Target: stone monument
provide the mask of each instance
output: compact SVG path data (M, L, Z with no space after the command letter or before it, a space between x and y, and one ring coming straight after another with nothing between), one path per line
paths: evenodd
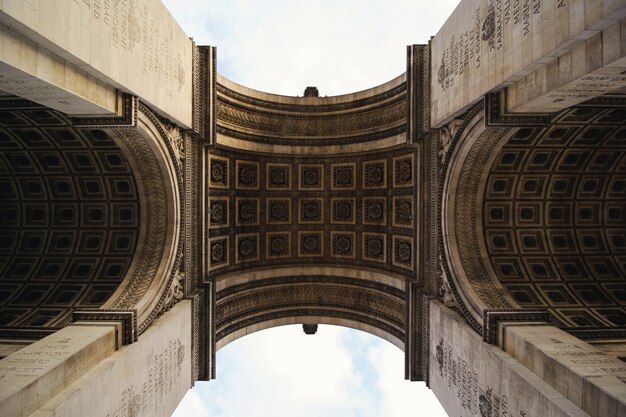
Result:
M626 417L626 5L608 0L463 0L429 44L407 46L407 73L378 87L352 94L321 98L316 87L307 87L303 98L273 95L236 84L217 73L215 48L195 45L158 0L92 0L0 1L0 402L2 416L169 416L194 381L215 378L215 351L248 333L284 324L302 324L309 335L322 323L361 329L389 341L405 351L407 379L426 382L452 417Z

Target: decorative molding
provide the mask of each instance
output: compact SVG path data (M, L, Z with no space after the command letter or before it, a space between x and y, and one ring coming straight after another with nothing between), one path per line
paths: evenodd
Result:
M444 271L449 278L451 275L445 252L445 245L443 229L444 216L442 212L443 204L443 191L446 177L452 154L451 150L455 148L465 130L469 125L472 120L484 110L484 103L481 102L468 111L451 141L449 150L445 155L440 167L439 174L439 186L437 196L437 207L441 217L438 219L437 234L439 242L439 253ZM470 326L479 333L482 334L482 324L475 319L469 309L464 302L459 301L458 305L460 312L465 318ZM452 292L456 300L462 300L460 296L456 285L453 279L448 281ZM433 293L436 294L438 287L438 283L436 277L439 271L435 270L431 285L434 285Z
M472 145L463 162L459 176L459 181L456 189L457 201L454 208L455 212L454 236L458 249L458 254L469 283L474 292L487 307L499 309L510 308L512 304L503 296L503 291L495 286L485 264L485 260L480 255L479 242L482 238L476 224L476 213L479 196L478 192L482 172L494 149L507 132L507 129L486 129Z
M413 153L408 155L399 156L393 158L393 188L410 187L414 186L417 171Z
M407 102L408 114L407 119L408 143L416 143L420 137L430 130L430 70L431 66L430 61L430 42L426 45L411 45L407 46Z
M185 147L184 132L181 128L174 124L163 118L158 118L167 133L165 136L165 138L170 144L175 156L178 163L184 164L185 156Z
M446 125L441 128L438 135L440 143L440 149L438 153L438 159L442 167L444 159L445 160L450 148L452 141L463 122L463 119L453 119Z
M194 43L193 53L193 130L198 136L198 141L206 142L211 145L215 145L215 128L216 78L217 74L216 63L216 48L208 46L196 46Z
M291 164L275 163L269 163L265 166L267 171L266 178L266 189L271 190L291 190L293 179L292 169Z
M125 345L130 344L137 341L139 333L137 322L137 311L133 309L129 310L117 309L76 309L72 314L72 322L83 321L117 321L122 323L122 344Z
M368 142L398 135L406 131L406 94L404 85L395 86L388 91L373 96L344 103L323 104L327 101L323 98L316 99L316 104L307 101L288 103L272 102L236 92L221 84L217 84L217 132L230 137L242 140L269 144L288 145L318 145L322 138L325 145L341 145Z
M424 176L423 187L420 191L421 195L421 212L420 226L422 227L420 246L422 253L422 259L440 259L439 248L438 244L439 240L438 233L439 229L439 216L441 212L440 202L438 192L440 182L438 156L439 144L436 131L424 136L423 154L422 158L424 169ZM435 294L438 288L438 274L440 266L433 262L420 262L421 266L420 274L425 293L431 296ZM424 314L429 315L429 310Z
M514 309L494 310L486 309L484 311L482 336L484 341L493 345L497 345L498 341L499 331L498 326L500 322L505 322L518 321L529 322L550 323L550 315L547 310L539 309Z
M439 299L445 306L449 308L456 309L456 303L449 281L449 279L443 266L443 262L440 255L438 263L439 267L439 287L437 295Z
M555 114L545 113L534 114L526 113L507 113L505 109L506 105L506 89L498 92L489 93L484 96L484 104L486 125L496 127L500 126L505 127L532 127L547 126L552 123Z
M423 291L418 292L419 311L418 309L419 316L417 322L417 326L416 333L419 338L419 344L416 368L420 370L420 374L418 376L417 374L418 380L425 380L427 387L429 383L430 333L430 303L433 298Z
M74 127L80 129L130 128L134 128L137 126L138 106L138 98L128 93L118 93L117 102L117 114L114 116L103 116L99 117L89 116L75 116L71 119Z
M114 308L124 309L133 308L143 296L156 276L163 254L167 240L167 234L168 222L164 221L167 217L167 193L165 189L165 181L162 171L156 158L145 137L136 130L127 130L120 129L112 131L126 147L134 159L144 186L146 213L146 230L144 243L137 266L128 284L120 296L110 305ZM143 104L139 102L139 110L148 120L157 131L159 136L152 139L160 141L165 145L168 155L174 166L173 179L176 183L178 192L173 195L180 203L181 210L177 215L181 232L173 243L176 245L175 262L167 273L166 281L168 289L176 272L181 266L185 229L185 198L183 194L185 188L182 161L178 158L171 139L168 135L163 125L155 114ZM139 334L143 333L161 310L168 292L164 290L153 309L139 325Z
M387 180L388 176L387 171L387 159L379 159L381 160L363 161L362 165L363 173L363 189L383 189L387 188L388 181Z
M398 290L383 284L365 283L361 280L342 277L304 277L298 276L270 279L255 283L248 283L231 287L218 293L216 314L217 338L220 339L237 330L248 325L268 320L268 318L285 317L294 315L335 317L367 323L404 341L404 325L403 294Z
M173 306L184 298L185 277L185 273L179 269L175 273L174 278L171 283L169 288L166 293L166 296L160 311L157 313L157 317L161 316L161 315L170 310Z
M135 130L114 130L113 133L117 138L128 150L138 170L135 174L139 176L144 186L143 197L145 202L146 212L144 225L145 229L144 241L138 254L139 258L136 268L123 291L111 304L112 308L123 310L133 308L146 293L155 277L162 258L166 240L167 224L164 220L167 216L167 199L163 176L155 156L142 134Z
M215 86L219 96L234 102L240 103L241 108L242 106L264 109L278 114L285 113L299 113L301 118L305 117L301 113L322 113L320 114L345 112L360 113L366 112L374 106L381 108L399 96L403 97L406 93L406 84L397 85L389 90L367 97L347 102L328 104L304 104L309 102L302 101L301 104L285 103L277 101L270 101L239 93L219 83Z

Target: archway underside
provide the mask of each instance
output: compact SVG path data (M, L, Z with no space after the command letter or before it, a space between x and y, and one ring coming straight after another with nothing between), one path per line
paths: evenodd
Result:
M578 107L562 113L546 128L519 128L498 153L489 170L483 200L484 241L494 274L522 308L547 308L552 314L553 320L562 328L594 328L626 326L626 195L626 108Z
M0 337L32 339L41 338L66 325L73 319L88 320L114 320L123 322L122 343L132 343L160 312L170 307L166 298L178 261L180 230L180 193L179 168L167 134L162 124L151 111L130 96L121 96L122 116L110 118L72 118L29 101L5 95L0 100L0 274Z
M420 224L419 193L421 147L407 144L407 98L405 75L376 88L338 97L285 97L254 91L218 77L216 89L217 143L206 148L204 165L207 184L206 282L213 282L216 288L215 311L216 344L218 348L252 331L292 322L338 324L368 331L404 348L406 340L407 282L419 283L418 232Z
M385 284L371 282L349 277L334 276L295 275L297 276L282 276L233 285L217 292L215 320L216 330L216 341L218 348L250 332L293 322L297 319L298 323L337 324L364 330L384 338L399 347L404 349L405 337L405 296L402 290Z
M75 129L71 121L60 113L21 99L6 97L0 100L0 307L0 332L6 336L40 337L67 324L74 307L96 308L106 302L122 282L131 265L140 236L140 196L132 169L124 153L105 131Z
M443 201L444 213L444 246L448 270L459 306L477 330L482 330L482 319L488 310L521 310L545 310L551 313L551 320L560 327L582 337L606 338L626 336L626 216L626 112L623 100L610 100L612 105L607 107L599 100L570 109L534 124L526 122L519 127L485 126L481 108L470 114L455 137L446 181L448 193Z

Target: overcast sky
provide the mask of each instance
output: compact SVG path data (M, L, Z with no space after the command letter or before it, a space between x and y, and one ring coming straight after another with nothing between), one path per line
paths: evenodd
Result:
M217 379L210 382L198 382L180 404L173 417L436 417L446 416L434 395L422 382L404 381L404 353L388 342L363 332L334 326L320 326L316 335L305 335L300 325L278 327L248 335L226 346L217 353Z
M199 45L212 45L218 48L218 72L236 82L263 91L287 95L302 95L306 85L318 86L321 95L334 95L363 90L386 82L406 72L406 46L410 44L425 44L439 29L458 3L456 0L276 0L255 1L249 0L165 0L165 4L184 30Z
M437 32L458 2L454 0L420 1L410 0L264 0L164 0L165 4L184 30L199 45L209 45L218 47L218 72L235 82L262 91L293 96L302 95L306 86L317 86L321 96L348 93L374 87L406 72L406 45L424 44ZM285 326L249 335L230 344L217 353L217 380L206 383L197 383L179 406L173 417L352 417L406 417L410 416L439 417L445 414L432 393L421 383L404 381L404 354L398 348L376 337L350 329L322 325L315 336L305 336L300 326Z

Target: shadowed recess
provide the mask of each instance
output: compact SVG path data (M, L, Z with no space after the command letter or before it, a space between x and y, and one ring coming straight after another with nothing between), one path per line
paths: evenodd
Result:
M137 186L129 165L122 152L103 130L74 130L70 121L59 113L22 100L4 99L0 104L0 307L0 325L5 333L12 329L59 328L69 321L71 310L77 306L98 307L110 297L122 281L131 263L139 235L140 210Z

